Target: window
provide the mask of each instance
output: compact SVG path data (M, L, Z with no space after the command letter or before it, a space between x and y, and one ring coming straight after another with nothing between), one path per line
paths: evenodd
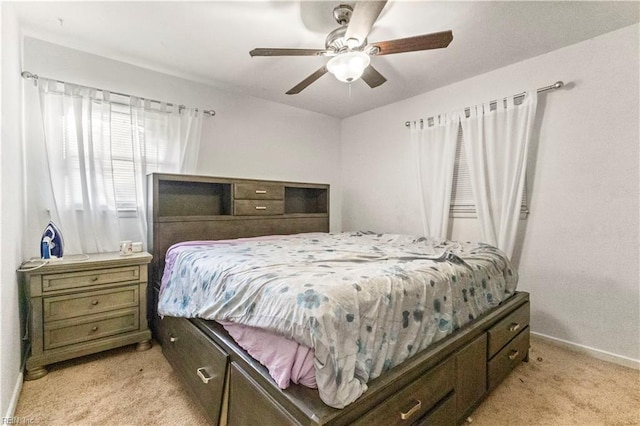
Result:
M134 159L133 155L132 132L130 108L124 105L112 104L112 113L110 126L111 132L111 152L113 176L115 198L116 202L116 207L119 212L136 210L136 199Z
M116 207L120 215L126 212L136 212L137 204L136 188L134 183L136 178L136 169L143 167L135 161L145 161L144 168L146 174L158 172L161 165L159 159L164 158L167 145L165 128L156 123L163 122L165 113L145 112L146 118L137 122L132 116L130 106L125 104L111 103L111 119L110 123L111 139L111 156L113 171L113 177ZM142 152L134 154L133 132L137 132L135 136L140 142ZM154 121L156 132L146 131L145 124ZM145 135L152 136L145 139Z
M464 146L462 127L459 126L456 150L453 176L453 180L450 209L450 217L459 218L473 218L477 217L471 184L471 179ZM522 219L526 218L528 213L527 192L527 185L525 180L520 217Z
M162 149L166 144L156 141L144 141L144 128L133 128L130 105L122 103L104 103L100 100L90 100L92 104L89 126L83 126L85 141L90 133L93 137L94 148L93 155L101 155L102 171L89 174L96 180L90 184L100 186L113 184L116 210L120 216L135 216L137 209L135 178L136 168L132 132L136 130L145 150L145 159L150 160L145 165L147 174L158 171L158 159L163 157ZM81 158L78 148L74 114L71 112L66 115L64 128L65 138L63 157L69 171L66 179L65 204L77 210L83 209L83 189L80 176ZM104 198L109 191L93 191L88 187L89 196L99 196L98 204L106 207L107 202Z

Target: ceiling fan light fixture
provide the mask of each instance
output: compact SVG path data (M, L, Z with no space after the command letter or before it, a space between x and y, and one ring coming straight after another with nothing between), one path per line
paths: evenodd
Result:
M362 44L360 40L356 38L350 38L346 40L346 44L348 48L353 49L357 48Z
M331 59L327 64L327 70L333 74L339 80L343 82L352 82L360 78L370 62L370 58L368 54L360 51L351 51L349 52L341 53Z

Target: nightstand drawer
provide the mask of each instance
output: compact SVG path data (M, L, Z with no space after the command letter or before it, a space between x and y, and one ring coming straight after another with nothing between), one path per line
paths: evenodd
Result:
M116 311L68 320L57 321L44 324L44 349L46 350L87 341L106 337L127 332L139 330L139 312L137 308Z
M371 426L376 425L411 424L419 419L447 397L454 393L455 369L455 358L440 365L425 375L419 378L356 421L355 424ZM455 396L452 401L455 403Z
M48 322L104 312L126 308L137 307L139 303L139 289L137 285L127 287L72 294L72 295L57 296L47 297L43 299L43 305L44 321Z
M243 216L268 215L280 215L284 214L284 201L280 200L236 200L234 203L234 215Z
M63 273L43 275L42 280L42 290L45 292L77 288L81 287L132 281L138 281L140 278L140 270L138 266L81 271L70 273Z
M491 328L488 332L488 358L492 357L499 351L512 339L525 328L529 325L530 317L530 304L527 302L515 311Z
M261 183L235 183L234 188L234 199L257 199L284 200L284 185Z

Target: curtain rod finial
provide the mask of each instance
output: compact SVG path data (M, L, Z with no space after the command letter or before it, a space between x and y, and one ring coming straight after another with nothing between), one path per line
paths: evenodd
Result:
M554 89L558 89L564 86L564 82L562 81L556 81L558 82L554 83L553 87Z

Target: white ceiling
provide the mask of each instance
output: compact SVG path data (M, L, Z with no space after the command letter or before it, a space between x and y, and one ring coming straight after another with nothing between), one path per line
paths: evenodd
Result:
M372 65L389 80L374 90L361 81L348 85L327 74L296 96L284 93L326 63L327 57L250 57L248 51L257 47L324 48L325 36L339 25L333 20L332 9L341 1L262 1L142 2L16 2L14 6L23 25L25 34L70 47L155 70L336 117L346 117L422 93L639 22L640 18L640 3L636 1L615 2L609 1L389 1L367 38L371 41L383 41L452 29L455 38L446 49L372 57Z

